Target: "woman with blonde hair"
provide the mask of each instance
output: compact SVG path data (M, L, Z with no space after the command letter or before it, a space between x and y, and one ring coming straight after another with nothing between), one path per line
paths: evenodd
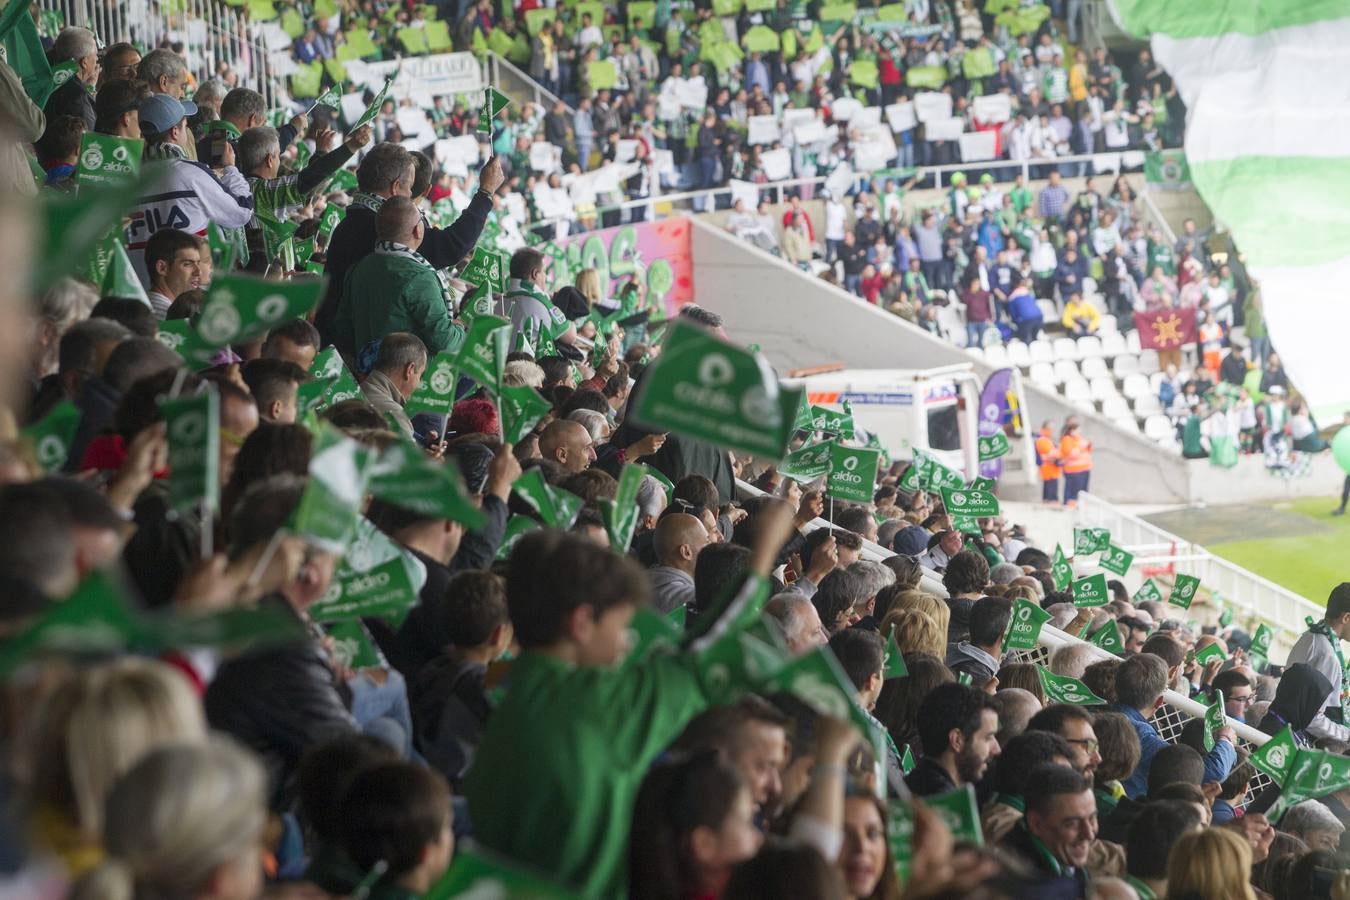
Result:
M1169 855L1168 872L1168 900L1256 900L1250 884L1252 857L1250 844L1234 832L1221 828L1209 828L1184 835L1173 847Z
M70 895L73 900L157 900L171 897L198 900L253 900L261 894L263 829L266 822L266 776L257 760L231 740L219 737L202 744L170 744L154 749L118 780L108 796L103 839L107 854L102 862L79 881Z
M946 652L946 630L928 613L915 609L902 609L892 609L883 622L880 631L881 635L893 636L900 651L906 658L913 653L926 653L942 659Z
M589 305L593 308L604 300L598 271L593 268L584 268L577 272L574 282L575 287L586 299Z
M101 860L105 800L115 781L151 750L166 743L196 743L205 739L207 731L202 710L184 675L164 663L132 657L78 672L55 690L43 708L27 760L26 809L37 843L60 857L71 877L78 877Z
M933 619L945 635L949 627L951 612L950 607L940 597L918 590L908 590L896 594L889 609L893 613L901 609L909 609L925 613ZM883 626L881 634L889 635L889 629ZM943 653L934 655L945 656L945 648Z

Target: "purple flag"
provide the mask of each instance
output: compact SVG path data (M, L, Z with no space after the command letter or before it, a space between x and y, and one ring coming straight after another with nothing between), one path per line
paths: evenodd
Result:
M996 370L988 377L981 392L978 423L978 436L989 436L1002 431L1007 416L1010 411L1009 400L1013 370L1009 368ZM1003 474L1003 458L985 461L979 464L979 474L983 477L997 479Z

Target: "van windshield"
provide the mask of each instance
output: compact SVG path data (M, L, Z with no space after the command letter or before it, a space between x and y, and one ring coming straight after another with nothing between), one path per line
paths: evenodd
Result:
M933 450L955 451L960 449L960 436L957 404L951 403L931 408L927 412L928 443Z

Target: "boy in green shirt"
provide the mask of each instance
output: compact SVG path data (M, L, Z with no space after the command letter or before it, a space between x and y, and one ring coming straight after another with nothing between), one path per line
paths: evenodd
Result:
M512 858L593 900L627 897L627 847L633 805L647 769L694 715L710 705L714 686L707 683L691 653L656 654L617 671L615 667L625 654L627 630L638 604L646 602L649 590L645 573L633 563L574 535L542 530L523 537L512 552L507 588L508 605L522 651L511 670L509 691L487 724L464 788L477 840L487 848ZM710 611L708 636L725 637L723 625L750 620L747 608L764 602L767 576L792 528L791 512L776 507L761 513L765 518L749 561L749 576L739 594L718 615ZM699 637L688 648L697 652L705 641Z

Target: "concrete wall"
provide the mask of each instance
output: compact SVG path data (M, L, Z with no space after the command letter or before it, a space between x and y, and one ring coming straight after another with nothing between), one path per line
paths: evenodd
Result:
M925 368L970 362L985 377L992 367L906 322L737 239L718 228L695 217L691 234L696 302L723 315L728 332L741 341L758 343L774 366L781 370L838 362L860 368ZM1085 433L1095 441L1092 492L1116 502L1169 504L1190 502L1189 482L1185 461L1141 436L1125 432L1099 416L1071 406L1060 396L1024 382L1028 405L1027 421L1037 425L1043 418L1060 422L1072 413L1083 419Z
M1328 451L1315 456L1306 476L1287 479L1273 475L1266 469L1262 456L1241 456L1237 466L1231 469L1218 468L1202 460L1187 461L1191 504L1213 506L1312 497L1338 498L1345 474L1337 465ZM1327 508L1336 505L1333 499Z

